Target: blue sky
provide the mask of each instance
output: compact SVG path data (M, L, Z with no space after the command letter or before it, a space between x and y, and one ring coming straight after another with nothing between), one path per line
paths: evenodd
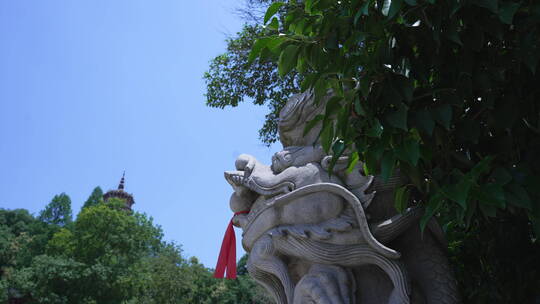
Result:
M233 12L243 1L206 0L196 1L135 0L49 1L7 0L0 3L0 208L25 208L36 214L57 194L64 192L71 196L75 214L95 186L101 186L105 191L116 187L123 171L126 170L126 190L135 196L134 210L148 213L163 228L166 238L182 245L186 256L197 256L207 267L214 267L223 234L231 215L228 203L231 190L223 177L223 171L233 169L235 157L242 153L250 153L267 163L278 147L267 148L258 141L258 130L262 125L267 109L246 103L237 108L221 110L205 107L205 86L202 76L212 58L225 50L225 37L241 29L242 21Z

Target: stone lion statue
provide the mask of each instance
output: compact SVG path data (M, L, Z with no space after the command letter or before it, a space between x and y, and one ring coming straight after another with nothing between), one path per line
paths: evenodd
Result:
M420 207L409 208L402 214L398 214L393 207L393 189L405 181L398 175L384 183L376 177L366 176L358 164L350 174L346 172L347 156L341 157L331 172L328 172L331 155L326 155L316 140L322 126L315 126L304 136L305 123L324 111L324 107L315 105L310 91L289 98L279 117L279 136L284 148L273 156L270 166L263 164L250 155L241 154L235 162L236 170L225 172L225 177L234 190L230 200L231 209L236 213L232 223L243 230L242 245L249 254L247 266L250 275L269 292L278 304L325 303L331 304L350 303L366 304L379 303L458 303L459 299L455 282L445 255L446 243L440 228L433 219L422 236L418 222L424 210Z

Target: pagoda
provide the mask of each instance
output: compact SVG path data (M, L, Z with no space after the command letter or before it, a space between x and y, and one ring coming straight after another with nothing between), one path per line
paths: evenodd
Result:
M103 198L106 203L109 199L114 198L120 199L125 202L125 209L131 211L131 206L135 203L132 194L128 193L124 191L125 183L125 172L124 172L118 186L118 189L114 190L110 190L103 195Z

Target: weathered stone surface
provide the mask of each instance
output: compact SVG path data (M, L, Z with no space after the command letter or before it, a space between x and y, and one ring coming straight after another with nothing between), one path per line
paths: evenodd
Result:
M322 112L323 108L313 104L312 94L304 93L291 98L280 114L279 132L284 148L273 156L271 165L267 166L248 154L240 155L235 164L236 170L225 172L225 178L235 190L230 200L231 209L235 212L250 210L248 214L235 215L233 223L244 230L242 241L243 247L250 253L247 267L251 276L269 291L278 303L300 304L305 303L369 303L458 303L456 285L446 259L444 235L435 221L431 221L422 238L418 226L418 221L424 211L419 207L410 208L403 214L397 214L393 206L393 189L404 182L398 175L385 184L375 177L364 175L360 163L350 174L346 173L347 156L340 158L332 173L328 172L331 156L325 154L316 140L321 126L316 126L304 137L303 132L306 122Z

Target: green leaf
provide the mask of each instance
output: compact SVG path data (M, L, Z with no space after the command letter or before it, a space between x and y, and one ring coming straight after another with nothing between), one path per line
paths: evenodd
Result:
M465 223L467 228L470 227L471 220L478 206L478 205L477 201L472 201L470 205L468 206L467 207L465 214Z
M304 3L304 9L307 14L311 14L312 10L312 8L313 0L305 0Z
M496 184L503 186L507 184L512 180L512 176L510 174L506 169L499 167L497 167L493 172L491 175L490 179L494 180Z
M531 210L532 208L532 202L528 193L523 187L516 183L513 183L507 186L508 191L506 193L507 201L513 205L517 207L526 209Z
M346 148L346 143L342 140L336 140L332 146L332 151L333 153L331 161L329 167L329 172L332 172L335 165L340 156L342 155Z
M279 58L278 65L278 69L279 75L283 77L285 75L294 67L297 60L297 58L299 47L296 45L288 45L282 52Z
M456 20L454 20L444 31L445 36L451 41L452 41L462 46L463 44L460 38L458 31L458 24Z
M397 157L407 162L413 166L416 166L418 162L420 156L420 152L419 143L415 140L411 138L407 138L396 150Z
M374 153L372 154L374 155L376 160L378 161L382 156L384 152L385 148L385 144L383 140L379 141L374 144L370 145L369 150ZM378 163L374 163L376 162L372 163L378 165Z
M348 104L352 103L357 95L358 90L357 89L354 89L350 90L346 90L344 93L344 97L347 103Z
M344 143L346 142L341 139L340 140L336 140L332 146L332 159L330 160L330 164L328 167L328 172L332 172L334 171L334 167L336 164L339 158L343 153L347 147L348 146Z
M415 0L405 0L405 1L408 5L413 6L417 5L417 1Z
M264 17L264 24L266 24L270 18L274 16L277 12L285 3L281 2L275 2L271 4L269 8L268 8Z
M297 61L296 68L299 73L305 73L305 72L307 69L307 61L305 56L299 55Z
M459 204L463 209L467 209L467 200L470 190L473 185L466 175L457 183L453 185L449 185L443 188L443 193L446 197L455 202Z
M316 74L308 74L303 80L301 84L301 92L306 91L312 87L313 87L316 82L318 79L318 75Z
M366 98L368 97L370 90L370 82L368 78L366 77L364 77L360 82L360 90L362 94L363 97Z
M431 109L431 113L434 120L440 124L445 128L448 130L450 126L450 124L452 117L452 109L451 105L447 104L445 104Z
M364 151L364 164L365 168L364 168L367 175L374 174L378 173L377 172L378 159L380 156L374 150L374 149L369 148Z
M344 96L343 92L343 88L342 84L340 80L336 78L329 78L328 81L332 90L333 90L334 94L335 94L342 97Z
M388 16L392 2L392 0L384 0L381 12L384 16Z
M365 163L364 161L363 166L363 170L366 175L371 175L370 169L369 168L366 161Z
M328 83L324 78L319 78L316 82L314 86L315 104L317 104L318 105L321 100L327 95Z
M412 79L408 78L404 76L399 76L394 79L394 85L398 87L397 88L399 92L406 101L409 102L411 101L413 96L414 86Z
M502 2L500 7L498 16L501 21L506 24L512 24L513 18L520 6L520 3L508 1L504 2Z
M365 1L365 2L362 6L356 13L353 20L353 25L357 25L359 19L362 15L367 16L369 15L369 9L370 1Z
M341 107L337 116L337 126L336 124L338 134L340 134L340 137L345 138L350 138L355 136L355 135L347 136L350 134L354 133L356 134L356 130L353 129L349 123L349 120L351 116L350 107L348 106L343 106L345 107Z
M478 6L486 8L492 12L496 14L498 11L498 0L474 0L473 3Z
M415 112L413 112L412 117L415 126L419 127L418 128L426 133L431 136L433 134L433 130L435 125L435 123L433 119L428 111L424 109L422 109Z
M363 15L368 16L369 14L369 7L372 3L372 1L365 1L365 2L361 8L360 11ZM356 19L355 22L356 24Z
M366 134L367 136L375 138L380 138L380 137L384 130L383 131L383 127L380 123L379 120L375 118L373 121L373 123L369 129L367 129Z
M290 39L284 36L275 36L268 39L270 39L266 45L266 49L267 47L269 51L276 55L278 55L279 47L281 44L289 40Z
M517 54L520 60L528 67L530 71L534 74L536 73L536 68L540 59L540 46L538 42L537 34L533 31L529 31L526 35L522 35L521 41L519 43L519 49L517 50Z
M277 18L275 16L270 23L265 27L272 30L278 30L279 28L279 22Z
M291 24L290 28L290 30L292 26L294 29L294 33L298 35L303 35L303 32L306 26L306 24L308 20L304 19L301 19L299 22ZM293 26L294 24L294 28Z
M500 185L490 183L483 185L475 193L477 198L481 204L489 204L498 208L503 209L506 207L505 197L503 189Z
M497 208L491 205L485 204L479 204L479 207L483 214L487 217L496 217L497 212Z
M253 45L250 53L248 57L248 64L251 64L254 60L254 59L258 57L261 52L261 51L268 43L271 39L269 38L260 38L256 40Z
M396 128L398 128L407 131L407 114L408 108L405 104L401 103L395 108L397 108L394 112L390 113L385 116L386 121L392 126Z
M524 186L525 186L528 192L536 196L540 196L540 177L535 175L531 175L527 176L524 182ZM537 209L539 213L538 215L540 219L540 208L537 208Z
M314 0L314 4L318 9L322 10L325 10L331 7L337 1L333 0L316 0L315 2Z
M329 119L334 114L341 108L341 102L343 99L343 97L337 96L332 96L327 102L325 108L325 118Z
M356 97L354 103L354 107L355 113L359 115L360 116L366 116L366 113L363 106L362 107L361 101L359 97Z
M324 115L320 114L318 115L317 115L311 120L307 122L303 132L303 136L304 136L318 123L324 118Z
M391 151L385 151L383 155L381 162L381 175L383 182L386 182L393 175L396 159L394 153Z
M391 4L389 10L387 14L387 19L390 19L394 17L400 10L403 3L403 0L391 0Z
M450 17L451 17L461 8L462 4L462 2L457 0L452 0L454 1L451 1Z
M492 156L488 156L484 158L474 166L468 174L470 176L472 181L477 181L480 176L484 173L488 171L489 171L491 162L494 158Z
M424 145L423 144L420 148L420 152L421 158L422 158L427 162L431 162L431 161L433 157L433 153L434 151L430 149L431 148Z
M426 207L426 208L425 212L420 221L420 227L422 234L425 229L426 226L429 221L435 214L442 205L444 201L442 194L438 192L438 193L432 195Z
M329 121L326 125L323 126L323 129L321 133L321 143L323 148L326 153L328 153L332 144L332 142L334 134L334 128L333 123Z
M359 160L359 155L357 151L354 151L350 157L349 156L349 161L347 169L347 173L349 174L351 173L358 162Z
M540 237L540 218L537 218L531 217L531 222L533 229L535 235L537 239Z
M333 154L336 159L338 158L342 155L345 150L346 146L344 141L342 140L337 140L332 146L332 150Z
M394 206L396 210L400 213L403 213L407 207L409 199L410 193L407 187L408 186L402 186L395 191L394 200Z
M267 48L263 48L260 53L259 57L261 60L262 61L268 60L269 59L275 57L275 54L271 54L273 53Z

